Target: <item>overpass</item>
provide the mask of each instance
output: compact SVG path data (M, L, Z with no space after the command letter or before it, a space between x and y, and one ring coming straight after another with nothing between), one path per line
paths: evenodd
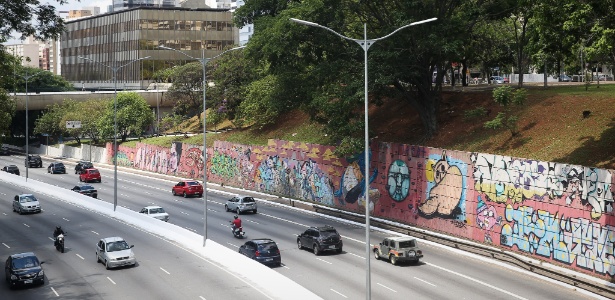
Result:
M43 110L52 105L61 103L68 98L80 102L95 99L114 99L114 91L71 91L69 92L50 92L28 93L28 110ZM169 111L173 106L166 96L168 90L129 90L139 94L144 98L150 107L156 108L158 103L160 107L161 111ZM20 93L12 94L10 95L15 95L16 101L16 111L24 111L26 106L26 93Z

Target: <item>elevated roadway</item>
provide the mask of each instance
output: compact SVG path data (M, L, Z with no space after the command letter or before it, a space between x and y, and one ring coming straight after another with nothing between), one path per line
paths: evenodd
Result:
M72 91L70 92L52 92L28 93L28 110L43 110L52 105L63 103L64 100L69 99L77 101L86 101L94 99L114 99L114 91ZM167 90L130 90L130 92L135 92L141 95L146 101L150 107L156 108L158 103L159 103L162 112L171 109L173 105L166 98ZM26 104L26 93L15 93L16 103L16 109L19 111L24 111ZM123 91L118 91L118 93Z

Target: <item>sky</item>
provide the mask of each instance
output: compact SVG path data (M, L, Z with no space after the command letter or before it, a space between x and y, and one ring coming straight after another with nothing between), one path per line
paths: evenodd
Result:
M49 0L47 1L43 0L39 0L41 4L47 3L52 5L56 7L56 11L62 11L75 10L80 9L84 7L96 6L100 7L100 13L107 13L107 7L112 4L112 0L83 0L79 1L75 0L68 0L68 3L61 5L57 2L53 0ZM7 45L20 43L19 37L20 36L16 35L3 44Z

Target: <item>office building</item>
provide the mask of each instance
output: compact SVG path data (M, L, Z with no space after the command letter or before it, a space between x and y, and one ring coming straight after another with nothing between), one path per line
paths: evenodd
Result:
M195 9L178 7L167 8L149 7L138 7L74 20L67 20L66 30L61 37L62 76L79 88L94 89L113 89L113 71L109 68L78 57L85 57L108 66L121 66L140 58L150 56L150 58L127 65L117 72L118 88L125 89L145 89L153 80L153 75L156 71L192 61L189 58L175 51L160 49L156 46L165 46L182 51L191 56L200 58L203 50L206 57L212 57L220 53L225 49L238 44L238 32L232 24L231 11L208 8L199 8Z

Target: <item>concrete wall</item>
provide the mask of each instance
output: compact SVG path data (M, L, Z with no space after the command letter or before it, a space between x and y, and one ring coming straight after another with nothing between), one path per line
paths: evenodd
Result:
M106 148L91 146L86 144L82 144L81 147L73 147L62 144L57 147L42 145L38 147L33 146L29 147L29 153L34 154L45 155L53 157L62 157L73 158L81 160L90 160L96 163L107 163L108 157Z
M374 216L425 228L523 253L532 257L558 264L609 280L615 279L615 216L613 211L615 188L615 170L479 153L474 153L401 144L383 143L372 145L369 173L364 170L363 153L346 159L333 155L335 147L276 140L271 140L267 146L255 146L216 142L207 152L208 181L310 201L354 212L365 212L365 199L364 180L369 177L369 209ZM176 142L170 148L138 144L135 148L119 147L118 162L122 165L145 170L194 178L202 178L203 163L201 152L203 147ZM113 151L109 143L106 152L110 163Z

